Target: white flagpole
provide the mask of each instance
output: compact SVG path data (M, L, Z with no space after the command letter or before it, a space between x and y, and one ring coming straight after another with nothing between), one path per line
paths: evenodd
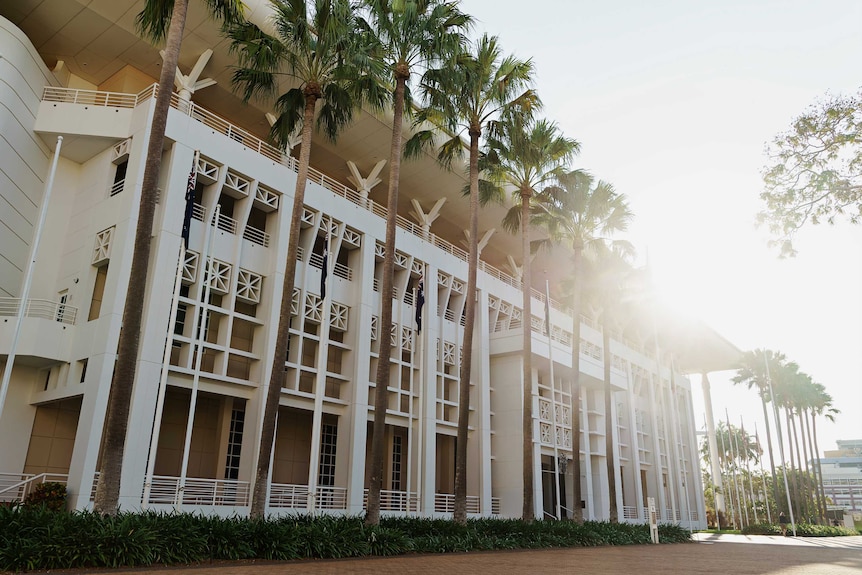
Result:
M418 429L417 454L417 471L416 490L417 504L416 513L421 512L422 504L423 466L424 451L423 447L425 438L424 421L424 402L425 388L426 366L427 361L426 354L426 337L421 330L417 335L418 343L420 347L419 358L420 356L418 392L419 393L417 425ZM424 284L426 276L426 267L423 263L423 273L421 277L423 284L423 291L428 288ZM422 315L426 325L425 334L427 334L428 328L427 316Z
M748 456L748 439L745 433L744 422L742 416L740 416L741 428L744 443L746 470L748 476L749 486L749 498L752 504L752 508L754 516L755 524L759 523L758 515L755 503L755 496Z
M735 528L738 528L738 523L736 517L736 510L734 504L733 489L728 485L727 497L730 505L731 523ZM726 437L728 432L727 428L725 434L720 436L722 453L719 456L719 468L721 471L721 455L727 455L727 447L725 444L725 435ZM722 483L726 485L726 484L722 479Z
M183 240L181 240L177 270L172 298L165 346L157 396L156 406L151 433L151 440L148 455L142 503L142 509L146 509L149 503L160 431L160 425L162 417L167 384L169 364L173 340L173 331L176 320L178 303L180 295L186 250Z
M173 332L176 320L185 264L186 250L185 235L180 242L177 269L170 310L167 332L157 396L156 406L151 433L151 440L148 455L142 503L142 509L146 509L149 503L160 432L160 426L163 412L167 383L170 358L173 342ZM195 151L192 170L196 177L199 155L199 151ZM191 177L188 186L192 186ZM188 187L185 193L189 193Z
M758 458L761 474L761 495L763 498L765 504L767 515L767 519L770 524L772 523L770 505L769 506L768 494L766 489L765 472L763 465L763 458L761 453ZM759 435L756 420L755 422L755 435L757 444L760 449Z
M412 338L410 352L410 366L409 370L410 378L408 410L407 445L407 467L405 487L406 505L405 511L410 512L410 493L413 482L413 475L412 471L413 455L414 424L413 417L413 398L416 382L414 375L415 353L419 338L419 334L414 327L411 331ZM412 290L412 297L414 312L414 316L418 305L417 298L417 290L415 286Z
M210 251L211 238L214 228L218 223L220 215L221 206L217 204L207 230L206 240L204 248L205 258L205 266L202 278L205 283L201 305L201 322L193 340L192 353L196 352L190 403L187 421L179 483L175 504L178 511L181 507L184 496L185 483L187 476L189 455L194 423L201 365L207 328L209 309L209 303L212 281L212 255Z
M307 509L314 516L316 508L316 502L319 480L320 450L320 443L322 420L323 398L325 393L328 349L328 341L330 329L330 312L331 290L324 287L326 293L321 302L322 308L320 334L318 346L317 371L315 380L314 409L312 416L312 430L309 467ZM336 258L332 257L331 242L332 219L324 215L320 221L326 228L324 250L326 257L321 268L321 274L325 274L325 281L329 279L331 269Z
M555 516L557 520L561 520L561 513L560 488L559 483L560 479L559 458L559 453L557 441L558 431L556 401L556 394L554 378L554 369L553 354L552 350L553 342L551 334L550 315L549 311L550 307L549 283L546 277L545 304L545 320L548 337L548 343L549 373L552 411L551 415L553 427L554 477L556 508Z
M18 310L16 316L14 333L8 356L5 363L0 390L0 417L2 413L11 379L12 368L14 363L20 338L21 328L27 307L35 265L53 186L57 166L63 139L63 136L58 136L56 145L45 188L37 222L34 232L34 236L27 265L24 274L24 280L19 299Z
M728 412L726 407L726 420L728 432L728 438L729 446L733 463L731 470L732 479L735 491L739 522L741 528L743 525L743 507L736 471L736 463L737 453L735 448L736 442L733 434Z

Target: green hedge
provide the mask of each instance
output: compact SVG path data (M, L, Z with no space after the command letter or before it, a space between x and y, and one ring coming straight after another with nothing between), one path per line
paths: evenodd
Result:
M650 542L648 526L587 522L581 525L570 522L536 522L529 524L516 520L484 519L470 520L464 527L447 520L414 518L382 518L380 526L366 527L359 516L295 516L258 520L171 513L122 513L115 517L103 517L90 512L59 513L43 508L0 508L0 571L10 571L198 563L215 560L333 558L394 555L413 552L430 553L502 549L641 544ZM690 541L690 531L674 525L662 525L659 530L662 543Z
M796 532L797 536L810 537L823 537L846 536L858 535L856 531L842 527L801 523L796 525ZM742 529L742 534L749 535L780 535L781 531L778 525L768 524L753 524ZM791 534L794 532L789 524L787 533Z

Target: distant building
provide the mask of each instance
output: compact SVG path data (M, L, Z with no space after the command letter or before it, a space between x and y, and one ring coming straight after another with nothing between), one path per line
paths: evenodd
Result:
M831 500L834 505L844 507L844 509L858 513L862 512L862 439L853 440L837 440L838 449L824 452L824 457L819 460L822 472L825 495Z

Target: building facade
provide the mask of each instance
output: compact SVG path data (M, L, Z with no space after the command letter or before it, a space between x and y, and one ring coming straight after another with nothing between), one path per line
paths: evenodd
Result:
M392 129L385 119L365 114L338 145L315 141L298 253L286 253L296 161L265 142L264 110L241 106L224 88L207 99L175 96L167 125L139 355L121 483L121 507L193 510L219 514L247 513L281 299L291 298L292 316L267 507L272 514L305 511L358 514L364 509L380 338L392 338L386 426L387 455L382 500L383 512L443 517L453 509L455 440L467 266L458 213L466 211L460 175L443 172L431 158L403 170L401 204L415 209L399 216L393 294L379 294L386 215L370 172ZM126 0L101 8L78 0L63 5L75 14L47 14L44 1L34 0L0 10L0 98L3 126L0 279L0 362L15 356L0 419L0 499L17 498L41 480L66 481L74 509L88 508L93 498L101 439L126 294L155 89L153 67L158 51L133 35L133 19L142 2ZM521 279L511 257L509 272L502 270L514 240L488 234L480 265L470 401L468 511L473 515L520 517L522 490L522 329L532 329L533 470L536 518L556 519L581 504L588 519L608 519L608 455L613 457L619 520L645 521L647 497L655 498L660 520L706 527L688 372L706 370L671 347L657 352L651 335L635 339L621 327L603 350L601 328L592 317L581 317L580 398L570 397L572 319L567 307L551 299L548 327L544 318L545 294L535 290L529 319L519 306ZM53 155L59 144L59 158L24 319L15 338L22 286ZM184 197L191 178L195 196L188 251L181 252ZM293 293L281 293L286 257L298 259ZM393 305L393 332L379 333L380 306ZM113 50L98 75L82 71L100 57L93 45ZM580 411L582 445L572 449L572 406ZM416 327L416 289L424 277L423 330ZM324 244L330 246L326 297L320 295ZM580 459L581 494L572 494L573 456ZM201 19L184 44L216 31ZM71 37L79 52L55 43L50 31ZM606 418L613 419L613 454L606 453ZM604 354L611 356L611 381L603 381ZM223 42L208 38L218 57L226 57ZM487 211L480 226L492 229L495 212ZM605 412L604 393L613 394L610 414ZM247 2L258 16L263 3Z
M818 461L822 476L825 495L831 501L831 505L840 507L858 519L862 514L862 440L837 440L837 449L824 451L824 457Z

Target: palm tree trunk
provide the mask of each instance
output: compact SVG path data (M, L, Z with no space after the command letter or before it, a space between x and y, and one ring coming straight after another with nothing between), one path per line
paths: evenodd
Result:
M470 129L470 152L469 163L470 185L470 245L468 259L468 273L465 312L465 321L461 357L459 389L459 414L456 445L454 518L455 523L466 524L467 468L467 455L472 347L475 318L477 273L478 265L478 213L479 209L478 186L478 163L480 130Z
M389 396L388 387L390 376L390 366L392 315L392 299L396 226L402 146L402 128L406 79L410 76L406 71L396 71L396 86L393 104L393 125L390 154L390 169L387 208L385 250L382 273L380 329L378 333L379 347L375 394L375 407L372 430L371 466L365 525L379 525L380 509L380 492L382 488L385 444L385 419Z
M810 416L809 409L807 408L802 411L802 419L800 423L800 428L803 434L803 438L810 454L810 476L812 484L814 500L818 517L817 523L822 524L825 517L825 510L821 505L821 501L819 495L819 491L820 480L818 476L819 459L815 453L813 444L811 440L811 436L809 420Z
M802 435L802 442L797 438L797 451L801 443L802 449L802 454L804 457L801 461L800 468L805 471L802 477L804 496L805 517L807 521L811 521L812 512L811 505L811 486L807 444L805 440L804 430L802 417L802 410L798 408L796 418L800 424L798 430ZM796 426L794 421L794 434L797 434Z
M611 361L609 323L607 319L608 310L603 311L603 322L602 329L604 376L605 391L604 395L605 413L606 458L608 481L609 509L609 522L618 524L618 511L616 497L616 489L615 476L616 466L614 452L613 430L615 422L612 416L612 404L613 396L611 384Z
M149 263L157 190L167 118L189 0L177 0L174 4L168 31L148 144L131 266L125 302L115 370L108 402L101 451L100 474L94 504L94 512L105 515L115 515L118 509L120 483L129 412L135 378Z
M574 281L572 314L573 318L572 327L572 353L571 357L572 375L571 390L570 388L573 470L573 490L572 517L575 522L583 523L583 510L581 506L581 474L580 451L581 438L580 397L581 393L580 378L580 354L581 314L582 250L578 245L573 252L573 259Z
M799 492L797 478L793 444L792 443L790 407L784 407L785 415L786 433L788 444L788 450L790 461L789 478L790 476L791 504L794 508L795 517L798 519L801 509L799 503Z
M535 519L534 502L534 485L533 424L532 401L533 401L532 358L531 270L530 247L530 215L531 189L521 189L521 215L522 257L522 311L523 408L523 502L522 517L524 521L531 522Z
M798 470L796 474L797 478L797 483L799 491L798 494L799 499L798 504L800 508L801 517L806 521L808 516L808 500L805 475L804 476L803 462L800 453L800 444L796 426L796 421L792 408L789 413L790 417L790 422L793 434L793 442Z
M768 415L767 404L765 397L765 390L761 389L760 394L764 417L767 442L767 449L769 456L770 467L772 480L772 489L773 501L776 511L775 515L777 515L779 498L778 487L774 460L771 428ZM769 505L768 497L766 504Z
M306 94L298 169L291 214L286 263L279 309L279 320L271 369L269 386L266 390L266 396L250 512L250 518L263 518L266 511L271 455L273 449L278 410L285 370L285 363L288 347L291 312L296 270L296 254L298 250L304 201L304 196L308 175L315 105L318 98L312 87Z
M812 418L811 418L813 437L815 451L818 455L818 462L817 466L819 471L820 478L819 487L819 495L822 507L824 511L824 519L826 518L827 506L825 494L825 489L823 483L822 469L820 465L819 456L820 453L816 427L816 418L812 412Z

